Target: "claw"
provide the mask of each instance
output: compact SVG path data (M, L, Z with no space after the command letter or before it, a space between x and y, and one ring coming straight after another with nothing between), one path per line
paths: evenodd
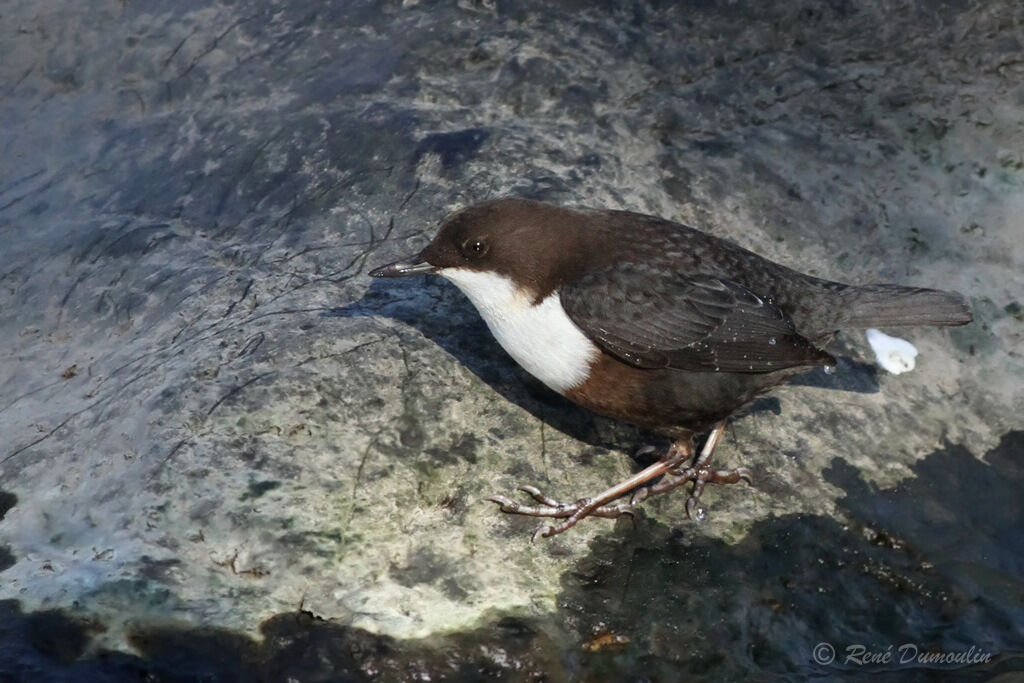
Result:
M535 500L545 506L556 508L560 510L565 509L572 509L574 505L563 503L545 495L538 487L531 485L524 485L519 487L519 490L528 494Z
M622 507L616 506L618 514L621 515L625 514L635 521L636 517L636 511L634 507L631 502L631 504L622 505Z
M687 517L697 522L704 522L707 518L707 511L702 507L698 507L699 498L690 495L686 503L686 509Z
M656 446L649 444L644 444L637 448L633 456L635 460L651 454L656 451Z
M495 495L486 499L489 501L498 504L502 512L514 512L518 509L519 504L504 495Z
M749 485L753 486L754 483L751 471L745 467L740 467L735 470L740 479L747 483Z
M546 538L550 536L554 531L553 527L549 526L541 526L534 532L531 538L531 544L535 543L539 538Z

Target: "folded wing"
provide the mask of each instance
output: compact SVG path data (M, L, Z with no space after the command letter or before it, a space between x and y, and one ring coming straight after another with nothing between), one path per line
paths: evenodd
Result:
M589 274L560 290L561 303L571 320L607 352L632 365L643 368L673 368L682 370L763 373L793 367L834 364L834 358L798 334L788 316L766 296L761 296L728 279L700 275L683 277L668 268L638 263L618 263L610 268Z

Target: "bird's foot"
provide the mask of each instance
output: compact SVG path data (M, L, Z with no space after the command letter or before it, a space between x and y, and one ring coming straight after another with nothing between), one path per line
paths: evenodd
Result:
M616 518L624 514L632 516L636 513L631 503L603 504L596 498L583 498L571 503L557 501L545 495L536 486L525 485L518 489L528 494L540 505L526 505L516 502L504 495L493 496L487 499L500 505L501 512L539 517L560 518L564 520L556 525L544 525L534 533L532 541L542 537L548 537L562 532L576 525L579 521L588 516L594 516L608 518Z
M563 503L546 496L535 486L525 486L520 489L535 499L539 505L526 505L518 503L503 495L494 496L488 499L500 505L503 512L515 514L562 519L558 524L540 527L533 535L533 539L552 536L570 529L587 516L616 518L624 514L634 516L635 506L650 496L668 492L690 481L695 483L686 506L687 514L691 519L702 520L706 517L705 511L699 507L699 500L707 483L736 483L742 480L752 484L751 472L743 467L730 470L715 470L710 467L711 456L724 431L724 422L720 422L710 432L699 455L695 457L690 465L684 467L683 463L694 454L689 437L677 440L661 459L626 479L594 496L580 499L573 503ZM632 493L629 503L613 502Z
M541 505L525 505L516 502L506 496L493 496L486 499L501 506L502 512L533 517L549 517L563 519L558 524L542 526L535 531L532 541L553 536L574 526L585 517L604 517L611 519L625 515L633 516L635 512L631 503L601 504L599 499L583 498L573 503L563 503L544 495L537 486L524 485L518 488Z
M499 504L503 512L532 516L561 518L570 517L577 511L589 505L594 500L590 498L583 498L571 503L557 501L545 495L537 487L530 485L524 485L518 489L528 494L541 505L534 506L520 504L503 495L492 496L488 500ZM633 514L634 510L631 505L623 504L600 505L591 509L588 515L610 518L615 518L624 514Z
M630 505L636 506L651 496L666 493L691 481L695 483L686 504L687 517L696 521L704 521L707 517L707 511L698 504L707 483L732 484L744 481L752 486L753 480L750 469L743 467L726 470L712 469L708 463L695 462L692 466L670 470L664 478L656 483L638 489L631 498Z

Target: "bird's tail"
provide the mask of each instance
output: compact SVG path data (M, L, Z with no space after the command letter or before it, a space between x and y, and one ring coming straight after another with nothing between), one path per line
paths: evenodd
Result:
M882 284L850 287L841 293L843 309L841 313L843 320L842 326L856 328L911 326L957 326L969 323L974 319L965 298L959 293L894 285Z

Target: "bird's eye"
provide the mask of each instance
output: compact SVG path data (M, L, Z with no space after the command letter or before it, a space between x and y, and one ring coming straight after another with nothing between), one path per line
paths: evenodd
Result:
M478 257L484 255L487 251L488 247L486 243L479 239L470 239L464 245L463 250L467 257Z

